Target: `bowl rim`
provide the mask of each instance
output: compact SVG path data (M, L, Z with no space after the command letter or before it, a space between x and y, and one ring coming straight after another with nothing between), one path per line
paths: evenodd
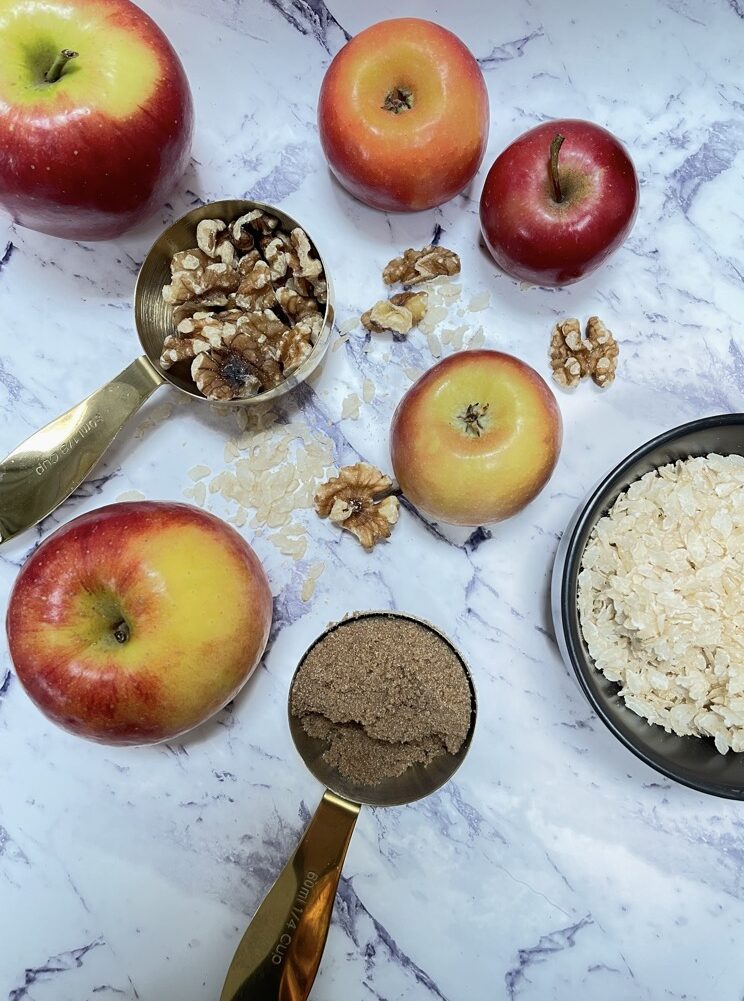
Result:
M553 593L552 612L560 650L564 660L570 665L587 700L601 721L619 741L639 759L654 770L668 778L695 791L722 798L744 801L744 782L740 791L718 782L707 780L693 780L682 775L662 760L656 760L624 733L616 724L614 718L589 682L588 673L598 669L586 662L579 628L573 628L579 622L575 595L568 595L569 581L578 571L584 548L577 543L589 523L593 526L602 515L595 510L600 497L626 470L651 452L688 434L709 429L739 425L744 426L744 412L716 415L690 421L661 433L635 449L611 469L590 491L577 508L561 539L556 556L553 575ZM576 608L575 620L570 612ZM629 714L633 711L624 707Z

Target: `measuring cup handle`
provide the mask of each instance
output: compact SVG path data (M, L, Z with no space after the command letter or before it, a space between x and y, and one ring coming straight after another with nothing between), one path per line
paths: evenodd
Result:
M76 489L90 473L123 426L164 380L147 358L143 355L104 386L24 441L0 463L0 545L35 524L50 513Z
M258 909L236 951L221 994L221 1001L305 1001L313 985L324 949L342 866L360 808L359 804L346 800L327 791L295 852Z

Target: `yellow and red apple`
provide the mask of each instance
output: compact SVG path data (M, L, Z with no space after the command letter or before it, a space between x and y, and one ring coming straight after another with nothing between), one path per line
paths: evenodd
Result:
M476 526L500 521L517 513L533 499L549 480L558 459L562 438L562 421L555 397L541 376L530 366L511 355L491 350L474 350L455 353L431 368L409 389L396 409L391 426L390 445L393 468L404 495L428 517L450 524Z
M488 135L489 107L487 90L479 65L466 46L451 32L430 21L414 18L398 18L377 23L359 33L336 54L323 80L318 107L319 136L330 168L343 186L360 200L375 208L398 211L426 209L443 203L463 190L473 178L483 158Z
M150 17L128 0L0 0L0 203L19 224L53 235L82 240L103 239L119 235L162 204L188 164L193 128L193 106L187 78L172 45Z
M205 720L232 699L259 663L267 642L272 616L272 597L265 573L253 550L234 529L212 515L188 505L162 502L134 502L111 505L81 516L56 531L36 549L19 574L10 599L7 620L9 647L18 678L33 701L51 720L74 734L108 744L143 744L174 738Z

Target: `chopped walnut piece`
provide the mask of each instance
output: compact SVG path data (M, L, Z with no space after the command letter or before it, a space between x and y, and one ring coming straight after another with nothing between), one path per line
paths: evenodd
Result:
M614 381L616 364L619 350L612 334L595 315L587 321L586 340L582 338L579 319L573 318L557 323L552 332L549 355L554 381L565 388L574 389L585 376L590 375L595 383L602 388Z
M237 328L239 332L249 335L259 344L265 345L267 350L274 356L275 352L273 348L279 338L286 332L287 328L271 309L263 309L265 310L243 313L237 321Z
M323 316L319 313L311 313L294 324L294 329L301 331L306 338L314 345L317 341L323 328Z
M288 329L280 338L277 351L284 375L286 376L297 370L312 352L313 345L309 337L297 324L296 326Z
M310 243L306 233L298 227L291 232L290 237L292 244L295 249L299 262L299 270L292 269L295 278L317 279L323 270L320 260L312 256Z
M208 265L209 261L209 257L201 250L197 248L193 248L184 251L178 252L172 258L170 267L172 275L174 275L181 271L200 271Z
M165 338L160 359L160 363L164 369L169 369L175 362L194 359L200 353L221 345L225 336L236 333L235 315L221 314L218 318L213 312L197 312L178 323L177 335L169 335Z
M389 301L398 306L405 306L411 313L414 326L417 326L426 314L428 306L428 293L424 291L415 292L409 291L394 294Z
M199 222L196 229L196 235L197 245L200 250L210 258L216 257L217 242L219 235L225 231L227 227L224 221L217 219L207 219Z
M238 271L241 278L245 277L251 273L256 263L261 260L260 252L255 248L246 252L240 259L238 263Z
M378 333L387 330L391 330L401 334L407 334L413 326L413 317L410 309L403 305L397 305L389 300L379 300L373 307L361 315L361 324L369 331Z
M177 328L181 321L186 318L194 315L195 313L223 309L228 306L228 295L223 292L216 291L207 293L203 296L189 300L173 307L173 321Z
M341 469L338 476L332 478L318 488L314 500L315 509L320 518L328 518L335 524L355 535L365 549L371 550L377 542L390 537L392 527L399 518L399 499L392 494L397 488L394 481L370 464L361 462Z
M247 398L274 387L282 381L282 372L278 363L267 355L251 334L238 332L224 337L221 344L197 355L192 363L191 374L199 390L209 399L224 401Z
M459 273L461 268L459 255L441 246L428 245L420 250L409 248L399 257L392 259L383 270L383 279L386 284L401 283L407 285L416 284L442 275L453 276Z
M597 316L593 316L588 319L586 329L586 339L591 346L590 363L590 374L595 384L602 388L609 385L614 381L619 353L619 347L613 335Z
M302 296L293 289L285 287L279 287L276 291L276 299L279 304L286 315L292 321L302 319L312 314L321 315L315 298Z
M242 277L234 297L235 305L240 309L251 311L270 309L276 304L276 297L272 283L269 266L265 261L258 259L250 271Z
M291 258L296 256L290 242L283 233L279 232L261 238L260 243L263 256L271 271L272 280L278 280L285 277L290 266Z
M318 303L325 305L327 301L328 288L326 279L321 277L311 280L312 291Z

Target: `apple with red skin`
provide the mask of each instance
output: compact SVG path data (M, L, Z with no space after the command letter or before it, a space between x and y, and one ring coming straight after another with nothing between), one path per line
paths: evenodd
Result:
M487 175L481 198L480 215L483 236L497 264L512 277L538 285L559 286L570 284L590 274L616 250L629 234L637 214L639 197L637 173L626 149L609 131L589 121L568 119L547 122L523 134L498 156Z
M0 0L0 204L18 224L52 235L78 240L98 240L118 236L161 206L188 164L193 130L193 105L187 78L172 45L150 17L128 0Z
M418 509L436 521L473 527L501 521L518 513L537 496L549 479L558 460L562 441L562 419L555 397L541 376L522 360L499 351L484 349L457 352L437 363L415 382L403 396L394 414L390 431L390 450L393 469L404 496Z
M175 738L207 719L232 699L256 667L265 649L272 618L272 598L266 575L254 551L231 526L203 510L183 504L160 502L132 502L111 505L81 516L54 532L37 548L21 570L11 594L7 616L9 650L19 680L39 709L58 725L76 735L107 744L146 744Z
M319 136L329 167L343 186L355 197L374 208L393 211L423 210L453 198L471 182L482 160L487 142L489 119L488 93L479 65L466 46L453 33L432 22L416 18L397 18L374 24L351 39L334 58L323 80L318 105Z

